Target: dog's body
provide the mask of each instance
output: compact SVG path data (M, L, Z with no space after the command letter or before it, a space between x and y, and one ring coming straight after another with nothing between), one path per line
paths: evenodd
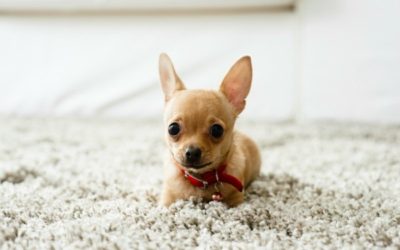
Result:
M249 185L258 175L260 171L261 160L257 146L250 138L234 130L235 121L238 115L243 109L245 105L245 99L249 91L251 83L251 63L249 57L244 57L235 64L225 78L219 91L205 90L186 90L182 82L177 75L168 56L162 54L160 58L160 75L166 103L164 117L164 121L168 128L166 135L166 139L169 149L169 153L165 161L164 172L165 177L161 201L163 205L167 206L179 199L187 199L192 196L201 197L206 201L215 200L217 192L219 199L231 206L242 204L245 194L229 183L221 183L216 175L217 182L205 188L195 186L187 179L187 175L202 181L202 174L215 170L225 165L224 174L228 174L245 186Z

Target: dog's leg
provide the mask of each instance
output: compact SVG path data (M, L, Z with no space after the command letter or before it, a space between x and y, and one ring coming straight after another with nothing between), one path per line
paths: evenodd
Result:
M223 201L230 207L234 207L242 203L243 203L244 199L244 193L242 192L234 192L225 200Z
M175 200L176 199L172 192L166 187L164 187L164 188L161 195L160 199L159 204L166 207L170 206Z

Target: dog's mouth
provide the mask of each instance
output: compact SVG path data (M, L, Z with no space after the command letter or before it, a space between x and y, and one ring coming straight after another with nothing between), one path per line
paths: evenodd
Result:
M179 164L187 168L192 168L199 169L207 166L213 163L211 162L206 162L208 163L199 164L185 163L181 163Z
M199 169L203 168L212 164L213 163L212 161L204 163L197 163L199 162L193 163L189 163L184 161L178 160L172 152L171 153L172 159L178 164L186 168Z

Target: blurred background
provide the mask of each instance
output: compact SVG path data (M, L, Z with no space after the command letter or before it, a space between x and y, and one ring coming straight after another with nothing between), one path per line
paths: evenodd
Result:
M279 121L330 120L382 123L400 123L400 0L250 0L214 1L154 0L147 1L131 0L108 1L104 0L0 0L0 116L74 116L128 117L146 119L160 116L163 108L163 99L158 79L158 57L161 52L169 53L178 73L188 88L217 88L228 69L241 55L252 55L254 70L254 80L247 108L241 116L251 119Z

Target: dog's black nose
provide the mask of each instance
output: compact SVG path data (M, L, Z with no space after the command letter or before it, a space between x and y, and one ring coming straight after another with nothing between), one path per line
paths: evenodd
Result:
M197 147L189 146L186 150L185 154L186 160L187 162L192 164L193 163L199 162L201 158L201 153L202 155L201 149Z

